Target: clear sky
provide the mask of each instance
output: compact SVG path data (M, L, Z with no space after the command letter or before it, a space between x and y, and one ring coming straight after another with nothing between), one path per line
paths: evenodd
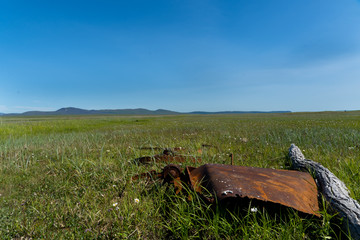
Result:
M183 112L196 110L211 111L237 110L241 111L254 110L266 111L275 110L308 111L343 110L360 110L360 0L220 0L216 1L208 0L112 0L61 1L37 0L0 0L0 112L22 112L30 110L54 110L69 106L87 109L147 108L152 110L160 108Z

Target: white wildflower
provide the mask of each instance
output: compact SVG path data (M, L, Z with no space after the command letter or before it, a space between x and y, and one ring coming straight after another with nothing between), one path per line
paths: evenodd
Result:
M140 201L138 198L135 198L134 201L137 205Z
M112 204L114 205L113 206L115 207L119 204L116 202Z
M249 210L253 213L255 213L259 210L255 207L254 207Z

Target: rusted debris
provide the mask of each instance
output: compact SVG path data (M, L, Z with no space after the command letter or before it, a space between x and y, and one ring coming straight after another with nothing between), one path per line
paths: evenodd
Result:
M217 164L206 164L196 168L187 167L186 169L192 188L197 192L202 193L205 189L214 196L207 199L214 202L215 196L219 201L223 201L229 198L244 198L255 199L266 202L278 203L285 206L290 207L302 212L319 216L319 212L316 184L311 175L307 173L295 171L260 168Z
M216 198L219 203L230 200L254 199L258 201L267 202L278 204L295 209L304 213L319 216L319 209L317 195L317 188L314 180L310 174L302 172L286 170L279 170L251 167L237 166L218 164L206 164L197 168L186 166L185 171L177 165L171 164L165 167L161 173L151 172L133 177L134 180L140 177L152 178L153 179L157 177L167 182L173 183L177 193L180 192L182 187L181 182L189 185L189 187L200 194L210 202L214 202Z
M232 152L229 156L231 160L231 165L234 165L234 156Z
M199 157L195 157L186 155L182 155L177 153L178 148L172 149L169 148L164 150L161 154L159 154L152 156L147 156L138 158L133 161L144 164L154 162L163 162L168 164L171 163L175 162L180 163L186 162L197 163L201 162L201 158Z
M161 150L159 151L164 150L170 150L174 152L181 152L185 151L185 149L181 147L166 148L158 147L141 147L138 149L143 150Z
M183 147L174 147L168 148L153 146L155 147L150 146L148 147L141 147L138 149L143 150L161 150L170 149L174 152L186 152L184 151L189 150ZM207 144L202 144L200 149L197 150L197 152L202 152L202 149L207 148L217 148L217 149L219 148L213 145Z
M162 179L163 177L162 173L158 173L154 170L151 171L137 175L132 177L132 180L142 179L145 178L149 180L153 179L154 180L158 179Z

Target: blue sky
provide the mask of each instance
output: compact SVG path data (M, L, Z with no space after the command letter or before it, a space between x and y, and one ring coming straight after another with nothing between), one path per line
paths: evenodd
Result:
M32 110L53 110L69 106L91 109L143 108L182 111L263 110L319 111L332 110L360 110L360 4L359 0L304 0L300 1L276 0L232 0L207 1L203 0L121 1L94 0L80 1L0 0L0 112L22 112Z

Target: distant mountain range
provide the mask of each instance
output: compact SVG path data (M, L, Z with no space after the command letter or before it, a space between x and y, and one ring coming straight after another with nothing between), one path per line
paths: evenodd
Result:
M62 108L58 110L54 111L30 111L22 113L14 113L6 114L0 113L0 115L7 116L35 116L70 115L167 115L190 114L234 114L257 113L287 113L291 111L272 111L268 112L256 111L231 111L211 112L199 111L189 112L183 113L185 112L178 112L167 110L162 109L154 110L150 110L141 108L133 109L116 109L94 110L87 110L78 108L70 107Z
M289 113L292 111L227 111L211 112L199 111L195 111L193 112L189 112L189 114L241 114L258 113Z

